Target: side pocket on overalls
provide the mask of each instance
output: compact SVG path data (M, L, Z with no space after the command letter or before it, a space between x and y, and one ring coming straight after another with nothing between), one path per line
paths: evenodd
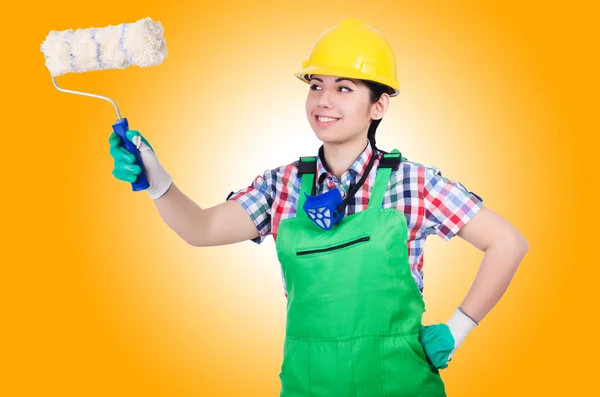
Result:
M279 376L282 377L285 373L290 361L291 361L293 354L296 350L298 345L298 340L294 339L285 338L284 342L283 353L283 359Z
M407 353L416 364L415 370L413 372L414 377L420 380L420 391L422 396L441 397L446 397L445 386L443 382L438 369L430 363L420 342L417 335L408 335L402 338Z
M284 357L279 378L280 376L281 386L280 397L303 396L310 395L310 385L307 344L301 340L295 339L290 339L286 338L284 345Z
M427 381L431 373L428 364L419 358L418 354L411 347L406 338L410 338L409 336L399 335L392 335L383 339L382 355L382 367L384 375L385 389L388 396L430 396L422 393L424 389L427 385Z
M428 360L422 345L419 341L417 336L413 337L407 336L403 338L407 353L414 359L416 363L430 370L435 373L439 372Z

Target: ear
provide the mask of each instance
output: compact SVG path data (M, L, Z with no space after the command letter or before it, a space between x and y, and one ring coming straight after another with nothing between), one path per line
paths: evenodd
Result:
M376 103L372 105L371 110L371 118L374 120L378 120L383 118L387 111L389 106L390 96L385 92Z

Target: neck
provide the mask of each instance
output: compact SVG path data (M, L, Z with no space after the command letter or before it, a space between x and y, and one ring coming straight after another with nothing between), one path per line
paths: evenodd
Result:
M324 157L322 160L327 170L335 175L340 180L343 173L352 165L365 149L367 146L368 141L366 138L351 142L347 142L342 144L328 143L324 143L323 147L324 153Z

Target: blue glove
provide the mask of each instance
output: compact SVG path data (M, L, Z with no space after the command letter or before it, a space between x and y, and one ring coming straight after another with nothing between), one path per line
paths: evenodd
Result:
M439 369L447 368L448 364L455 352L462 343L471 330L475 328L478 324L468 316L458 307L454 314L446 324L437 324L421 327L419 336L419 340L422 345L426 355L433 366Z
M125 135L139 150L146 176L150 185L146 190L149 195L152 199L158 199L168 191L172 183L171 175L165 170L158 160L153 148L150 144L138 131L132 130L128 130ZM131 183L137 179L137 175L142 171L138 165L134 164L135 157L119 145L121 138L114 132L109 136L110 154L113 158L114 162L113 176L119 180Z
M419 335L419 340L423 347L426 355L433 366L438 369L442 369L447 368L448 364L447 363L451 360L450 356L454 349L455 345L455 341L449 328L446 324L434 324L436 325L422 326Z

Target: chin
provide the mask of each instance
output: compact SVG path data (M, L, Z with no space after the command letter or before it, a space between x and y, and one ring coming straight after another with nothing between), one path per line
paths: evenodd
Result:
M317 139L318 139L324 143L335 143L339 141L343 140L344 137L334 131L328 130L323 130L315 126L312 127L312 128L315 135Z
M315 132L315 136L323 143L330 144L338 144L344 141L343 137L336 136L331 134L320 132Z
M325 144L333 144L337 145L351 142L353 139L353 137L333 132L334 131L322 131L314 128L315 137Z
M324 144L332 146L345 145L349 143L350 143L350 141L346 139L330 139L332 138L327 139L323 139L319 138L323 144Z

